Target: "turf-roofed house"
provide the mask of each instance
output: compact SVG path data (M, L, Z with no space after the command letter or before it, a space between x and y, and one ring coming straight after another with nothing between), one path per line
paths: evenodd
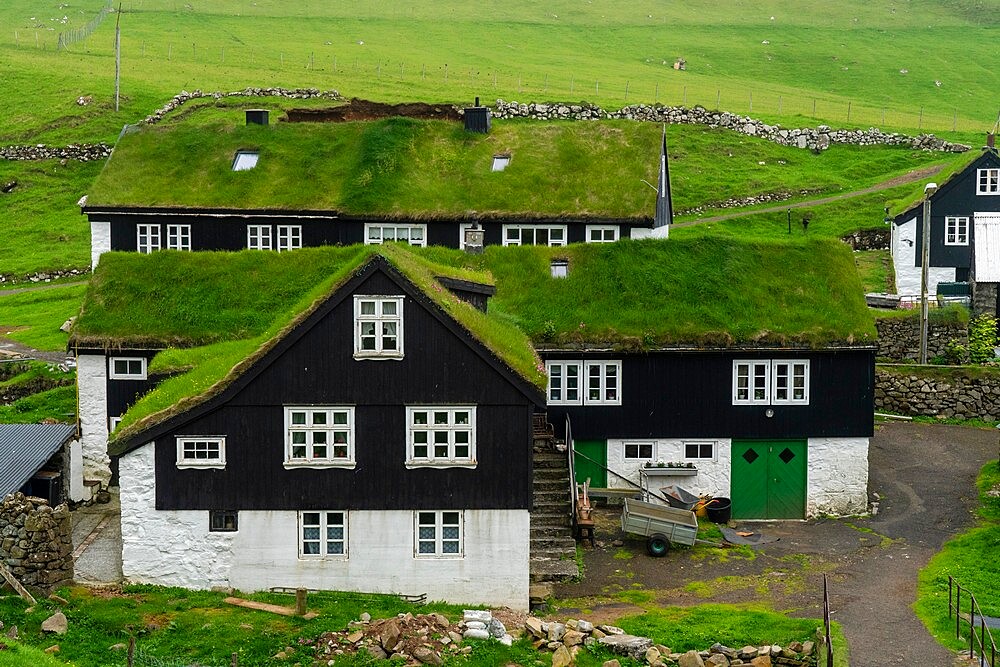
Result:
M564 245L575 242L610 243L621 238L665 237L670 223L669 198L657 196L669 191L662 130L654 124L623 121L589 122L496 121L487 132L469 132L460 121L395 117L353 122L295 122L296 113L269 124L243 123L239 110L202 110L157 125L134 128L124 133L81 208L91 223L93 265L106 251L205 250L261 249L279 251L326 245L375 244L398 239L416 246L438 245L462 249L470 229L482 230L472 241L489 245ZM246 117L259 119L262 113L250 110Z
M106 450L116 462L121 495L124 574L129 580L198 588L222 585L247 590L294 587L426 595L430 598L527 608L534 412L544 410L544 369L524 333L478 309L492 291L484 274L429 263L401 245L303 249L293 253L111 253L100 262L72 336L80 371L81 414L90 464L101 466L101 437L114 427Z

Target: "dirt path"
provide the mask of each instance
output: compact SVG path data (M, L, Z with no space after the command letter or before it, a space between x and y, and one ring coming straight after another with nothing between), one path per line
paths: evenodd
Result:
M6 289L0 290L0 297L24 293L28 292L62 288L82 285L86 285L88 281L77 281L71 282L48 284L34 285L23 287Z
M833 619L841 623L849 644L852 667L882 667L887 664L951 665L955 656L931 637L910 608L916 596L916 575L947 539L973 523L972 511L977 501L974 480L983 463L997 456L996 431L934 425L893 423L880 426L870 446L870 491L880 497L878 515L868 519L759 523L740 522L740 527L761 532L779 540L756 548L752 559L738 553L700 548L672 550L665 559L648 558L642 541L628 540L620 547L615 546L617 510L609 509L601 518L598 549L585 552L586 576L581 583L557 586L556 597L591 597L586 606L596 615L611 618L638 611L626 602L639 593L661 605L763 601L794 616L821 618L822 574L829 576Z
M690 221L675 223L672 227L679 228L712 222L716 222L765 213L783 212L789 209L796 209L823 205L842 200L861 196L907 184L923 180L935 175L943 169L943 165L933 165L908 172L908 173L860 190L799 202L705 217Z

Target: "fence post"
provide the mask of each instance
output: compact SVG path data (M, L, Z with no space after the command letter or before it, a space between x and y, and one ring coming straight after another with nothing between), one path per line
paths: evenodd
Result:
M749 94L749 113L751 113L752 115L753 110L753 106L752 91L750 91Z
M239 663L238 657L238 653L234 652L231 656L231 667L238 667Z
M717 97L716 110L720 110L721 102L721 89L717 89Z
M780 115L782 111L782 97L783 96L779 95L778 106L778 114Z
M960 608L961 586L956 581L956 638L960 638Z
M683 88L683 105L687 107L687 97L686 84Z
M847 120L848 124L850 122L851 112L851 103L849 100L847 110Z
M297 588L295 593L296 597L296 615L303 616L306 614L307 606L307 590L304 588Z
M654 96L654 104L658 103L658 83L657 81L655 85Z
M920 109L918 123L918 130L922 130L922 122L923 108L921 105Z
M626 81L624 99L627 103L628 98L629 86L630 81Z
M127 653L127 667L134 667L134 660L135 646L136 644L134 635L129 638L129 643Z

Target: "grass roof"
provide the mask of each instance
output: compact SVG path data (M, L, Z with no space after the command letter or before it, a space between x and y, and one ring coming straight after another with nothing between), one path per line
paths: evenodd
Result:
M939 189L952 179L958 175L974 162L982 157L983 151L970 150L964 153L957 154L948 161L937 174L922 181L909 190L906 196L894 201L888 202L890 216L897 216L907 212L921 202L924 197L924 189L926 184L932 182L936 183Z
M88 196L88 206L147 206L338 211L345 214L385 217L461 217L473 210L484 217L493 214L633 218L650 218L656 194L641 180L656 182L660 129L654 124L619 122L496 122L490 135L466 133L461 123L396 117L373 121L341 123L274 123L268 126L244 125L240 114L231 110L207 109L184 121L145 127L124 136ZM257 149L260 161L253 170L232 172L233 157L238 149ZM504 172L490 171L494 154L511 153L511 162Z

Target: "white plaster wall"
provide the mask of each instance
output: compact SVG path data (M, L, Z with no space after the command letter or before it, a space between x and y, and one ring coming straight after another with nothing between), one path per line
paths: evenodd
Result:
M624 459L624 442L639 443L653 442L653 461L687 461L684 457L684 443L716 441L716 460L701 459L691 461L698 468L698 474L691 476L665 476L657 475L649 477L649 489L658 493L660 487L671 485L679 486L696 495L707 494L729 497L731 474L730 454L731 450L731 441L727 439L612 439L608 439L607 465L609 469L627 478L636 484L640 484L640 471L646 459ZM608 483L610 488L630 488L626 482L609 474Z
M640 239L649 238L652 230L648 228L633 227L630 232L630 238L635 239Z
M915 217L900 225L894 227L892 237L892 255L896 281L896 291L899 296L921 299L921 267L917 261L917 221ZM938 282L951 282L955 280L956 272L953 267L932 267L928 270L928 293L932 299L935 295Z
M814 516L819 514L842 515L859 514L867 512L868 462L869 438L809 438L808 443L807 501L807 516Z
M100 255L111 250L111 226L110 222L91 222L91 243L92 269L96 267L99 261Z
M234 546L240 533L208 532L208 511L156 511L155 506L154 444L149 443L119 458L123 575L127 581L199 589L230 585L229 575L232 569ZM244 517L242 512L239 518L242 527Z
M82 447L80 441L75 439L68 444L69 462L69 485L68 496L70 500L77 502L88 499L85 494L83 467Z
M155 504L154 451L152 442L120 458L123 555L123 573L128 581L201 589L229 585L244 591L264 590L276 586L382 593L427 594L429 599L465 604L504 605L523 610L528 608L530 520L528 510L468 510L464 512L464 556L459 558L415 559L413 511L350 511L348 519L348 559L299 559L297 513L293 511L240 511L238 533L213 533L208 530L208 511L156 511Z
M84 479L100 480L105 487L110 481L110 459L107 454L108 428L107 399L107 360L104 355L82 354L77 356L77 377L79 397L79 411L83 467Z

